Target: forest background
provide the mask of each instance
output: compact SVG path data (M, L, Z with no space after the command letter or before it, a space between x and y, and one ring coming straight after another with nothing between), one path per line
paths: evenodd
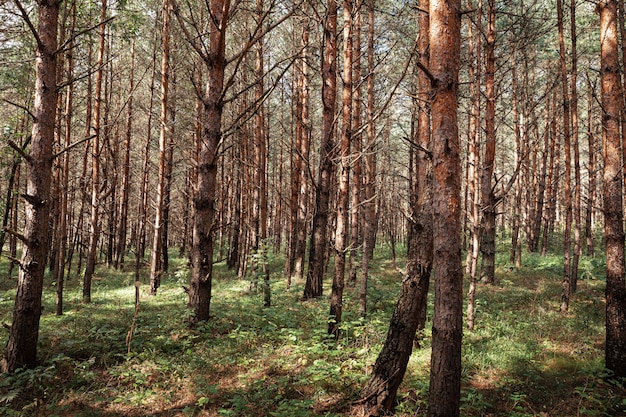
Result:
M430 266L423 262L428 243L429 204L444 197L431 191L431 160L439 154L430 144L429 108L435 95L426 84L436 84L429 63L427 3L344 1L337 12L337 2L244 1L74 2L1 2L0 74L2 141L0 169L3 320L7 325L3 370L18 371L2 380L2 410L8 413L91 414L327 415L377 409L419 414L425 409L429 361L431 310L426 310ZM600 6L591 2L491 2L462 5L459 35L458 142L461 225L459 244L466 253L466 348L457 404L468 415L564 415L624 413L623 362L597 361L607 347L603 339L605 267L603 247L607 156L605 90L601 90ZM398 368L374 384L379 367L374 361L383 344L390 316L400 315L404 293L413 314L408 349L395 350ZM19 271L32 275L45 304L26 297L31 316L9 327ZM616 8L615 34L618 75L626 56L623 2L608 2ZM49 171L46 199L30 192L39 156ZM48 148L37 154L36 127L51 113ZM28 220L38 215L44 243L34 246ZM558 402L540 392L538 380L549 381L557 397L577 400ZM626 334L616 334L616 358L626 357ZM55 70L33 71L36 51ZM615 303L624 309L623 269ZM395 394L409 365L409 385ZM563 331L579 343L551 339ZM537 322L514 323L522 311ZM414 340L419 354L407 365ZM502 341L517 333L519 345ZM168 358L172 353L188 357L184 362ZM619 144L608 155L622 158ZM55 6L59 21L47 20ZM513 353L488 359L496 351ZM21 339L31 349L15 348ZM503 343L487 347L489 338ZM621 78L612 91L621 91Z

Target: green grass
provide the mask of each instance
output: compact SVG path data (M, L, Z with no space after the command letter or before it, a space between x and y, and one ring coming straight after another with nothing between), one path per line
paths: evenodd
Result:
M127 338L134 316L133 273L100 268L97 272L90 305L82 303L80 283L75 276L68 281L65 295L66 313L60 317L54 315L54 286L47 281L41 325L38 368L0 377L0 415L49 416L339 416L358 415L356 401L380 350L399 289L400 275L390 261L388 248L381 248L371 271L370 314L365 321L358 316L358 292L347 287L344 308L344 337L335 345L326 338L328 299L300 302L304 283L298 281L287 291L281 271L283 258L270 256L272 276L272 307L264 309L262 293L249 293L249 281L239 279L222 264L216 264L210 321L190 330L187 325L186 295L182 287L189 280L185 260L176 258L156 297L149 297L147 284L141 287L141 303L130 345ZM620 382L610 377L603 367L604 303L603 263L598 259L582 258L581 280L568 314L559 313L562 260L556 256L524 255L524 266L519 270L508 265L508 253L498 253L497 285L478 287L475 331L464 335L462 416L605 416L626 415L626 392ZM397 416L425 415L428 392L430 346L428 329L422 348L414 351L398 399ZM10 324L16 280L0 282L0 321ZM8 331L0 333L0 345L5 346ZM6 270L6 264L0 261L0 271Z

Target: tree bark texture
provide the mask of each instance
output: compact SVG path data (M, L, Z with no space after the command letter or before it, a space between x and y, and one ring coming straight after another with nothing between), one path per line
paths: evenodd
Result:
M494 86L495 64L495 0L488 0L488 18L485 51L485 93L486 97L485 112L485 153L481 181L481 207L483 215L481 250L482 255L481 280L487 283L495 283L495 258L496 210L496 198L492 183L492 179L494 171L496 147L495 116L495 90Z
M231 0L210 0L210 11L212 18L209 26L210 40L206 62L207 70L207 79L204 102L204 119L202 133L200 140L197 165L197 178L194 193L193 211L194 209L192 247L190 253L191 275L189 294L189 306L193 311L190 324L209 319L212 282L213 260L213 231L216 214L215 203L217 184L218 149L221 136L221 124L223 105L222 93L224 84L226 31Z
M320 162L315 200L315 211L313 219L309 257L309 263L303 299L315 298L322 296L324 268L326 260L327 242L327 228L329 217L331 181L334 173L333 157L336 153L334 137L335 125L335 114L337 87L337 4L335 0L327 0L327 13L324 26L324 53L322 67L322 100L323 104L322 125L322 137L320 145Z
M571 293L571 237L572 215L571 176L571 115L565 51L563 21L563 7L562 0L557 0L557 18L562 89L563 115L564 172L565 220L565 226L563 242L564 262L564 273L562 285L561 305L559 310L567 311L569 307L569 301Z
M59 0L41 0L37 2L38 12L37 35L38 39L35 63L35 97L32 112L34 116L32 128L32 142L28 160L28 172L25 199L25 223L23 235L23 248L12 324L1 364L2 372L12 372L18 368L24 367L33 368L36 364L36 358L39 324L42 308L41 302L44 272L49 244L48 236L49 230L50 196L52 172L52 160L57 96L57 65L56 61L59 6Z
M95 83L95 97L93 109L93 138L91 143L92 177L91 215L89 243L86 267L83 282L83 301L87 303L91 303L91 286L97 258L98 243L100 234L100 206L101 202L100 193L100 163L101 123L100 119L101 115L102 87L103 82L106 29L105 23L107 11L107 0L102 0L99 31L99 41L96 78Z
M603 188L606 252L606 367L620 377L626 376L626 290L624 258L624 232L623 228L622 179L620 156L620 110L622 106L622 91L620 87L620 69L617 42L617 13L616 0L606 0L599 3L600 19L601 67L601 97L603 113L602 119L604 142L603 156L604 160L604 171Z
M457 109L460 50L460 2L456 0L431 0L429 9L430 21L430 69L435 81L432 103L433 201L433 263L435 295L429 401L428 416L459 416L461 372L462 312L463 273L461 259L462 228L461 217L461 167Z

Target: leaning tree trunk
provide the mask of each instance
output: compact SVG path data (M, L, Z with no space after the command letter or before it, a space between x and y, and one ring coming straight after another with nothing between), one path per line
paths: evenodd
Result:
M624 261L624 232L623 228L622 179L620 156L620 139L619 115L623 103L620 82L620 69L617 46L616 9L616 0L604 0L599 3L600 15L601 73L602 120L604 141L604 206L606 253L606 366L618 377L626 377L626 283L624 277L625 268Z
M430 79L421 71L418 75L417 120L418 124L416 141L421 148L416 150L416 170L411 189L413 206L409 227L411 226L406 275L403 280L401 293L390 323L384 346L376 361L372 374L362 394L366 413L370 415L379 415L393 411L397 390L404 377L417 330L425 326L426 303L433 259L433 236L431 208L431 173L432 167L429 156L426 152L430 147L430 116L429 105ZM428 47L429 19L428 14L423 11L419 16L418 60L427 68L429 62ZM429 0L421 0L419 4L421 10L428 10Z
M457 109L460 50L460 0L431 0L429 9L430 21L430 67L434 82L434 92L432 102L433 206L433 241L434 257L433 262L435 293L432 335L432 351L428 416L440 416L451 417L459 415L460 401L462 324L463 318L463 275L461 257L462 230L461 217L461 167Z
M59 1L55 0L38 0L37 47L35 66L35 98L32 113L34 117L32 129L32 141L30 153L27 159L28 167L27 188L24 197L26 201L25 210L25 224L23 234L13 233L23 241L23 248L17 292L12 323L6 348L0 365L3 372L10 372L23 367L33 368L36 364L36 355L39 325L42 308L41 302L44 272L49 244L48 236L49 230L50 197L56 105L58 94L56 86L57 65L56 61Z

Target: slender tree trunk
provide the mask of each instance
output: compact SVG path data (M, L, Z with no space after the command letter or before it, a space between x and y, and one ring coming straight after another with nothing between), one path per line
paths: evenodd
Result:
M519 91L517 79L517 62L514 50L512 54L512 108L515 142L515 151L516 167L523 157L519 109L518 103L519 95ZM521 207L522 193L524 188L522 182L522 175L517 180L516 187L514 193L514 203L512 209L512 226L511 247L509 260L510 264L514 264L519 254L518 250L520 229L522 221L521 220L522 212ZM529 233L528 240L529 251L533 252L533 236ZM532 216L530 216L529 222L533 221Z
M562 0L557 0L557 17L560 59L563 108L563 123L564 157L565 170L564 179L565 209L565 226L563 243L564 261L563 291L561 297L561 302L560 311L567 311L569 307L569 302L572 289L572 280L571 269L572 265L571 256L572 203L571 188L571 110L569 96L569 92L566 63L563 22L563 7Z
M616 0L604 0L598 4L600 15L601 73L601 90L603 117L602 116L604 147L603 153L604 161L604 206L606 253L606 367L612 371L616 377L626 377L626 283L624 277L625 268L624 261L624 240L622 194L623 190L622 183L619 116L623 103L622 90L620 84L620 69L617 44L617 13Z
M357 260L358 250L362 243L360 239L362 228L362 212L361 201L363 181L362 176L363 157L362 144L362 133L355 133L352 138L352 143L354 158L354 162L351 195L350 231L349 284L352 287L356 286L358 265ZM355 87L353 93L353 101L352 130L356 132L361 130L361 112L362 108L361 89L361 9L361 0L356 0L355 5L354 21L353 52L353 72L352 76Z
M124 258L127 246L128 212L130 189L131 185L130 180L130 157L132 134L133 106L134 85L135 41L131 40L131 46L130 56L130 65L128 78L129 86L129 96L127 101L126 128L125 132L124 153L121 194L120 202L119 215L120 224L118 229L119 231L116 254L116 266L123 268L124 262Z
M485 93L486 97L485 118L485 154L481 182L481 207L483 214L483 230L481 246L482 259L481 276L482 281L491 284L495 282L495 256L496 210L496 199L492 183L492 179L494 171L496 147L495 124L495 93L494 84L495 62L495 19L495 0L488 0L488 18L487 35L485 49Z
M21 367L35 368L39 325L42 308L41 302L44 273L49 242L48 238L50 206L50 194L52 171L52 161L57 95L56 81L57 75L57 65L56 61L59 8L59 0L41 0L37 2L38 8L37 36L38 40L35 63L35 97L32 113L34 117L32 128L32 142L28 162L28 178L25 198L25 223L24 232L18 236L23 241L23 248L18 285L12 323L5 351L0 366L2 372L12 372Z
M327 0L327 14L324 26L324 34L325 38L322 69L322 100L323 104L322 121L322 137L320 145L320 163L315 201L316 210L313 219L309 257L309 263L303 299L316 298L322 295L322 284L326 260L327 240L327 228L329 216L331 180L333 176L334 168L333 161L335 153L334 126L337 86L336 74L337 60L337 5L336 0Z
M552 111L553 116L551 120L550 133L551 137L550 158L550 167L548 177L548 190L547 194L549 198L549 207L546 211L546 217L544 229L544 233L542 247L542 255L546 255L548 248L549 238L553 231L556 217L557 204L560 174L560 137L557 135L556 120L557 91L553 89L552 106Z
M572 133L571 138L573 150L574 175L573 211L574 233L574 242L573 255L571 269L571 292L575 293L577 288L579 260L582 253L581 240L581 182L579 141L578 110L577 75L577 44L576 21L576 0L571 0L570 5L571 31L571 74L570 78L571 100L571 117Z
M461 168L457 110L460 49L460 2L453 0L431 0L429 9L430 21L430 70L435 81L432 105L433 181L433 241L434 255L433 264L435 288L431 368L428 417L440 416L451 417L459 415L460 399L461 367L463 277L461 259ZM490 10L490 27L494 25L493 10ZM493 42L492 36L488 36L488 44ZM487 68L488 75L494 68Z
M473 103L469 119L469 168L468 177L470 182L469 187L469 198L471 207L470 220L470 236L471 246L467 253L466 266L466 272L469 276L468 302L467 309L467 325L469 330L473 330L475 319L475 295L478 267L478 260L480 245L480 202L481 196L479 188L480 184L480 172L478 168L480 164L480 133L481 129L480 122L481 90L481 69L482 61L481 57L482 45L482 18L483 2L479 0L477 7L476 18L477 34L473 34L472 22L468 28L470 44L470 66L471 92L473 99Z
M593 99L593 93L591 83L588 75L587 78L588 91L587 128L588 150L588 175L589 179L585 220L585 232L587 256L593 257L595 253L594 242L593 214L596 197L596 185L597 181L596 164L596 142L594 134Z
M96 263L97 249L100 233L100 149L101 129L100 120L102 93L102 84L103 82L106 26L104 23L106 19L107 7L107 0L102 0L99 31L99 44L95 85L95 100L93 108L93 138L91 142L92 172L91 220L89 246L87 256L87 263L83 283L83 301L87 303L91 303L91 285Z
M298 201L297 218L296 222L297 226L296 234L294 276L299 279L304 278L304 265L306 253L306 247L307 225L306 219L309 200L309 188L308 184L309 178L309 165L311 133L309 114L309 65L308 61L309 47L309 26L308 20L303 24L302 43L302 57L300 79L300 96L298 99L300 103L299 121L301 128L298 156L301 159L300 164L298 183Z
M163 270L163 257L162 259L164 241L163 236L163 217L167 169L168 147L171 127L169 123L168 114L169 85L170 69L170 29L171 13L169 0L163 0L162 7L162 31L161 46L162 50L161 63L161 99L160 122L159 151L159 165L158 180L155 210L154 231L151 255L150 286L150 295L156 295L159 287Z
M68 206L69 178L70 172L69 167L70 155L68 150L62 156L62 180L59 207L59 224L57 232L59 239L59 249L57 255L55 271L56 293L56 315L63 315L63 300L65 265L68 235L67 227L68 223ZM72 101L74 90L73 85L70 83L67 87L65 98L65 112L64 116L65 130L65 148L69 147L71 143L73 103ZM73 51L74 42L70 41L66 58L67 64L67 78L71 80L73 77ZM69 31L73 40L76 15L76 1L71 1L70 12L71 17Z
M376 136L376 130L374 114L374 42L375 30L374 7L374 0L368 0L368 14L367 66L367 114L366 145L364 149L365 174L364 179L364 208L363 253L361 263L361 280L359 301L361 316L365 316L367 309L367 296L369 263L373 256L377 230L376 197L376 159L377 155Z
M346 253L348 248L350 183L351 150L352 130L352 55L353 51L352 32L352 0L343 0L343 11L344 22L343 33L344 44L343 53L344 57L343 65L342 112L342 127L340 147L339 176L337 203L337 217L335 241L335 255L334 272L330 304L330 318L328 333L337 338L339 337L343 306L343 294L345 277Z

